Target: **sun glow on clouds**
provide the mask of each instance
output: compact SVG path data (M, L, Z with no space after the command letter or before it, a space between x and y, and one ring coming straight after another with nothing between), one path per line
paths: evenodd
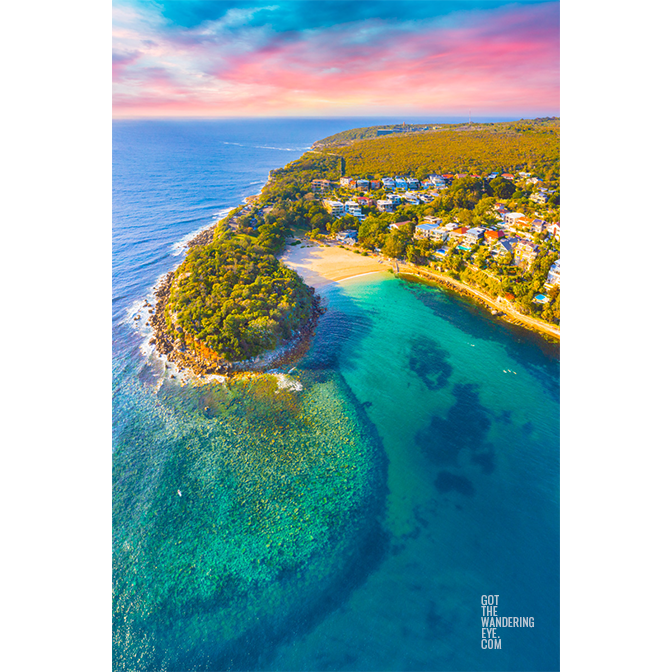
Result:
M182 29L164 17L155 4L115 5L113 41L114 112L116 117L133 116L352 115L391 113L419 113L460 114L472 110L481 117L508 114L559 114L559 20L557 3L502 6L494 9L452 12L425 20L402 21L377 16L349 22L346 17L331 25L276 31L266 17L273 16L273 5L229 9L223 16ZM264 21L253 22L260 11Z

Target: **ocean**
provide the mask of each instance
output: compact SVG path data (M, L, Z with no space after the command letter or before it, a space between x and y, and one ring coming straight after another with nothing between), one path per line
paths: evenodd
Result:
M261 189L271 170L299 157L314 141L344 129L389 122L381 119L280 119L272 120L115 121L113 128L113 657L115 670L559 670L559 346L523 329L502 322L468 300L414 279L383 272L332 284L320 290L328 309L319 324L308 353L296 366L235 383L184 384L149 348L148 307L156 281L183 259L186 240Z

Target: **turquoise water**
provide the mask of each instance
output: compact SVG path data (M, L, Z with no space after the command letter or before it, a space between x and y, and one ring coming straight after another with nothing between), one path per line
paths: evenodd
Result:
M183 385L148 348L143 303L159 276L179 263L184 235L211 222L264 180L268 169L297 157L310 142L348 126L332 120L306 125L289 119L268 124L237 122L128 123L115 127L113 437L113 657L116 670L559 670L559 346L494 318L486 311L438 288L383 273L332 284L322 290L329 309L321 319L308 354L296 367L228 384L203 381ZM481 650L480 597L484 594L499 594L499 615L535 617L535 628L500 629L501 650Z

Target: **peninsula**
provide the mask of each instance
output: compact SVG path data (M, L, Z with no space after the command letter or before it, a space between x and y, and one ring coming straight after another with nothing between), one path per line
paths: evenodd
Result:
M271 172L264 189L192 241L186 257L176 270L165 276L157 292L157 303L151 319L157 351L178 365L199 374L271 368L293 360L304 352L319 315L324 312L314 288L358 274L384 270L414 274L476 299L496 315L559 339L560 304L559 119L552 118L503 123L354 129L320 141L296 161Z

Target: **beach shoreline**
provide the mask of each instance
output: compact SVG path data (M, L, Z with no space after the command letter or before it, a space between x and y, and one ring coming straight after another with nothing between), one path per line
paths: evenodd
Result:
M468 298L488 309L491 313L495 310L498 318L559 341L561 329L519 312L507 302L498 300L477 289L425 267L418 266L403 261L393 260L370 251L366 257L332 243L321 244L302 241L302 245L292 248L287 248L280 260L301 275L305 282L318 290L332 283L371 273L392 270L395 274L412 275L438 285L447 290Z
M362 276L390 271L397 275L411 275L468 298L493 312L503 320L559 341L561 330L531 317L523 315L506 303L501 302L470 286L426 268L388 258L375 253L359 254L333 242L318 242L300 238L286 246L278 258L285 265L298 273L307 285L316 291L311 318L288 342L251 360L228 362L222 359L215 363L205 359L176 343L168 333L165 322L164 311L175 271L164 274L157 284L149 322L153 332L149 345L177 367L180 374L198 378L217 374L226 378L254 373L263 373L271 370L296 364L308 351L317 322L325 310L320 301L320 293L330 285ZM188 241L187 248L212 242L215 224Z

